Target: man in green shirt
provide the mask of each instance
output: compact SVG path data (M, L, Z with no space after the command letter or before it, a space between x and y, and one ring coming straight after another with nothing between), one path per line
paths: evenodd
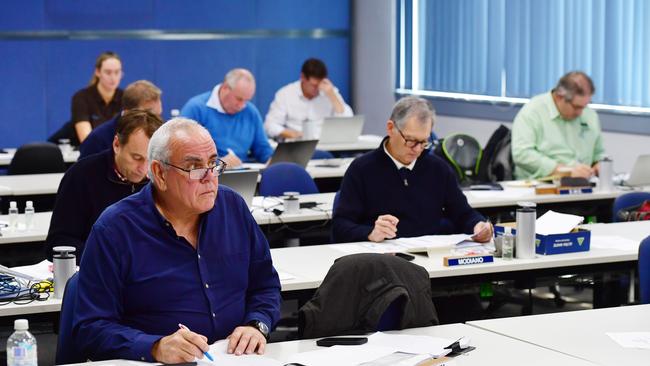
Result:
M548 93L535 96L520 111L515 118L512 131L512 152L515 165L515 178L520 179L533 179L570 171L571 176L588 178L598 173L599 161L604 155L599 119L595 111L587 107L595 90L592 80L582 71L574 71L566 74L559 80L555 88Z

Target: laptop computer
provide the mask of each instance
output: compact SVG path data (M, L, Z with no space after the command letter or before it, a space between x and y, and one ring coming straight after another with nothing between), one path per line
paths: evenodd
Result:
M306 168L307 164L313 155L319 140L302 140L304 141L279 142L269 162L268 166L281 162L292 162Z
M253 202L253 198L255 194L258 181L259 170L238 170L232 171L226 170L219 178L219 184L227 186L240 194L250 208Z
M629 177L624 183L624 185L629 186L645 186L650 185L650 154L643 155L639 155L630 173Z
M323 121L319 142L323 144L342 143L352 143L357 142L363 128L364 120L363 114L350 117L326 117Z

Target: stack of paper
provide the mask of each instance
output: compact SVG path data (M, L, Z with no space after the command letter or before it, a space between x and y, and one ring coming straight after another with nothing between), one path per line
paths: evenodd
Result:
M352 366L366 364L416 365L425 359L437 358L445 355L451 351L443 348L453 343L452 339L441 338L428 336L395 335L378 332L368 337L367 344L356 346L335 346L297 354L290 357L287 361L306 365L315 366L335 365L340 366Z
M206 358L196 361L200 365L204 365L235 366L239 365L254 366L282 366L283 363L268 357L261 355L254 354L237 356L233 354L228 354L227 351L228 340L220 340L211 345L209 352L214 357L214 362L210 361Z
M535 226L535 230L537 234L545 235L560 234L568 233L575 229L579 224L583 222L584 218L581 216L560 213L550 210L536 220Z
M643 349L650 350L650 332L609 332L611 333L605 333L622 347L626 348Z

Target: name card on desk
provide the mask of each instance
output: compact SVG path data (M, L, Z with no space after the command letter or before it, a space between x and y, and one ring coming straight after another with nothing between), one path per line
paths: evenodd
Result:
M479 255L457 256L449 256L443 258L443 262L444 266L458 266L478 264L489 263L494 262L494 258L493 255L489 255Z

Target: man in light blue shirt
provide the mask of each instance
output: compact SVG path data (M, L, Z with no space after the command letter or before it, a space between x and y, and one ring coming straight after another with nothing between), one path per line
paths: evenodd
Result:
M261 116L257 108L250 102L255 92L255 79L250 71L240 68L229 71L226 75L223 82L214 87L212 91L205 92L190 99L181 110L181 115L197 121L209 131L217 146L219 155L230 167L238 166L247 158L250 152L255 160L265 164L270 158L273 152L264 130Z

